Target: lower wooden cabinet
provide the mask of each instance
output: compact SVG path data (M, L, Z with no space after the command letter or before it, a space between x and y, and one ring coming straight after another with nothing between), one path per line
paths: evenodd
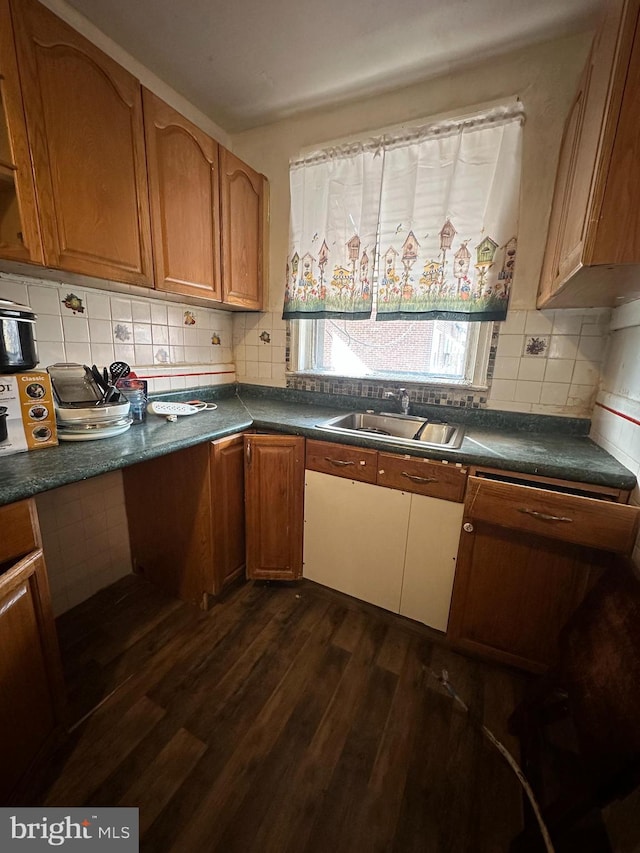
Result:
M61 722L64 703L63 681L44 559L40 547L22 557L23 547L31 545L32 536L39 542L35 510L31 500L0 508L0 527L4 532L6 524L17 524L4 539L0 551L2 559L0 566L0 728L2 734L2 760L0 764L0 805L11 801L12 795L38 755L47 745ZM6 549L7 541L12 543L11 553Z
M628 552L635 540L640 509L610 501L570 494L539 486L489 481L470 476L447 637L460 649L533 671L543 671L555 660L559 631L600 573L613 562L613 551Z
M245 440L245 488L247 576L252 579L295 580L302 575L304 477L305 439L300 437L273 435L246 435Z
M209 604L209 596L219 594L225 586L244 572L245 558L243 435L234 435L209 444L205 443L125 468L123 474L130 538L134 568L152 582L180 598L206 608Z

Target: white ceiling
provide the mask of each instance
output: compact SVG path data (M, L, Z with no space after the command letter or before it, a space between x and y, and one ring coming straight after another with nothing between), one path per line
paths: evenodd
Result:
M147 67L230 133L263 124L307 108L330 104L407 85L459 66L546 39L591 27L602 0L385 0L244 0L70 0L70 4Z

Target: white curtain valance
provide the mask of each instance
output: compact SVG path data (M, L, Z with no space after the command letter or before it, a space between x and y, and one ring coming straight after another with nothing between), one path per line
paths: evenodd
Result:
M446 121L408 130L405 134L327 149L291 163L291 238L284 312L285 318L342 316L353 319L370 316L374 286L377 290L376 319L433 319L504 320L515 267L521 162L523 110L519 102L458 121Z

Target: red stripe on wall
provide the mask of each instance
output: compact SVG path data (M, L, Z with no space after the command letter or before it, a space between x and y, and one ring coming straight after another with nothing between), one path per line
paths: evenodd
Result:
M225 371L205 371L199 372L177 373L163 374L165 373L149 374L145 374L144 376L140 376L141 379L164 378L181 377L202 376L215 375L232 375L236 372L232 370Z
M596 401L595 405L636 425L640 427L640 420L633 417L625 414Z

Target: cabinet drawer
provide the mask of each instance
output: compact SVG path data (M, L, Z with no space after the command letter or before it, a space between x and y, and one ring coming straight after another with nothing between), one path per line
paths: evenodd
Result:
M0 564L20 558L40 547L40 538L34 501L26 500L0 507Z
M502 527L532 532L547 537L610 551L628 554L632 551L637 533L640 508L526 486L490 481L476 477L470 477L465 510L465 515L470 518L496 524Z
M369 483L376 483L378 451L332 443L307 440L306 445L306 465L307 469Z
M459 502L463 501L467 476L467 469L418 458L385 453L378 453L377 484L413 493Z

